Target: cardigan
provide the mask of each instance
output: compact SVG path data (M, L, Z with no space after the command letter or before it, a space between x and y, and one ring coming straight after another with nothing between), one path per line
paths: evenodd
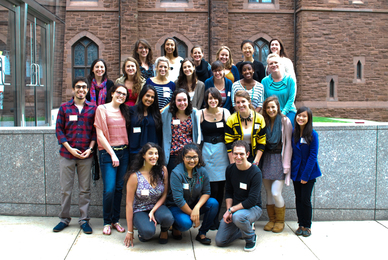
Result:
M172 132L171 128L172 120L172 114L168 111L169 109L169 104L164 110L161 115L162 115L163 129L163 148L165 155L165 160L166 164L168 164L170 156L171 145L172 141ZM191 115L192 122L193 126L192 133L193 143L200 144L201 140L200 121L200 114L199 114L197 109L193 108Z
M252 146L251 155L256 156L258 150L264 151L265 146L266 142L266 128L265 121L262 115L256 112L251 110L253 114L253 119L251 139L251 148ZM228 153L232 152L232 145L234 141L239 140L243 140L244 135L243 132L243 128L241 125L240 115L239 112L236 112L230 116L227 121L225 128L225 143L227 147L227 151Z
M202 105L203 105L204 99L205 86L203 82L199 80L197 80L197 83L194 91L194 95L192 101L191 99L192 107L194 108L201 109ZM178 85L178 80L177 80L174 82L176 86L176 90L177 89L181 87Z
M295 145L293 136L292 138L292 146L293 150L291 166L291 176L292 180L300 182L302 180L307 181L312 180L322 175L318 162L317 155L318 157L319 141L317 132L314 129L312 132L312 140L309 146L307 143L301 143L301 137Z
M239 80L240 78L239 72L237 67L234 65L233 64L230 70L231 73L233 74L234 80L232 83ZM228 79L230 80L229 77Z
M225 83L225 88L226 100L223 106L223 108L225 108L229 110L229 112L232 106L231 98L232 82L228 79L224 77ZM213 76L211 77L205 81L205 93L206 91L206 90L212 87L216 87L214 85L214 80Z
M264 89L263 85L259 82L255 80L255 84L252 89L252 96L250 93L251 99L251 103L252 105L255 109L259 107L260 109L263 105L264 97ZM239 81L234 82L232 86L232 93L231 98L232 102L232 106L235 107L235 103L234 99L235 97L235 93L240 90L243 90L249 93L251 91L246 90L244 86L243 85L242 87L241 80L237 80Z

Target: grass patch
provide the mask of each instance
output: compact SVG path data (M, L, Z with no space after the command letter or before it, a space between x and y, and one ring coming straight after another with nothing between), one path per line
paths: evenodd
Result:
M339 119L334 118L324 117L317 117L319 116L315 117L314 115L313 120L313 122L316 123L352 123L352 121L347 121L347 119L337 118Z

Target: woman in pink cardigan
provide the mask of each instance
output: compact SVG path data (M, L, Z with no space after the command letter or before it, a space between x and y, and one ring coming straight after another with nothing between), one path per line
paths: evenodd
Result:
M269 222L265 225L264 230L278 233L282 232L284 228L285 210L285 204L282 195L282 191L284 184L289 185L290 181L290 174L292 151L292 145L291 141L292 135L292 125L290 121L285 115L281 114L279 101L276 96L271 96L264 101L262 113L266 124L266 145L262 160L262 167L263 183L266 191L267 199L267 204L266 206L269 218Z

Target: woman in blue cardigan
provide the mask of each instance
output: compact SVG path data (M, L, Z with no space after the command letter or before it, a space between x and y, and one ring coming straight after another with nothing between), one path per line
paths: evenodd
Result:
M312 191L317 177L320 177L322 174L319 167L317 158L319 145L318 134L313 128L312 123L312 111L306 107L302 107L297 110L295 118L295 126L292 139L292 146L293 150L291 166L291 177L293 182L296 200L296 208L299 226L295 233L306 237L311 236L312 205L311 200Z

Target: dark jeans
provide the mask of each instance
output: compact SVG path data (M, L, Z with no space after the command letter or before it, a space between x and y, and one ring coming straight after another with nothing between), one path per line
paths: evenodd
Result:
M211 192L211 197L216 199L219 205L217 213L217 216L214 221L214 227L218 228L220 222L219 221L219 215L220 211L223 201L224 193L225 181L219 181L215 182L210 182Z
M296 204L296 208L299 226L302 226L306 228L311 228L312 212L311 196L316 179L314 179L309 181L305 184L301 184L300 180L299 182L293 181L295 196Z

